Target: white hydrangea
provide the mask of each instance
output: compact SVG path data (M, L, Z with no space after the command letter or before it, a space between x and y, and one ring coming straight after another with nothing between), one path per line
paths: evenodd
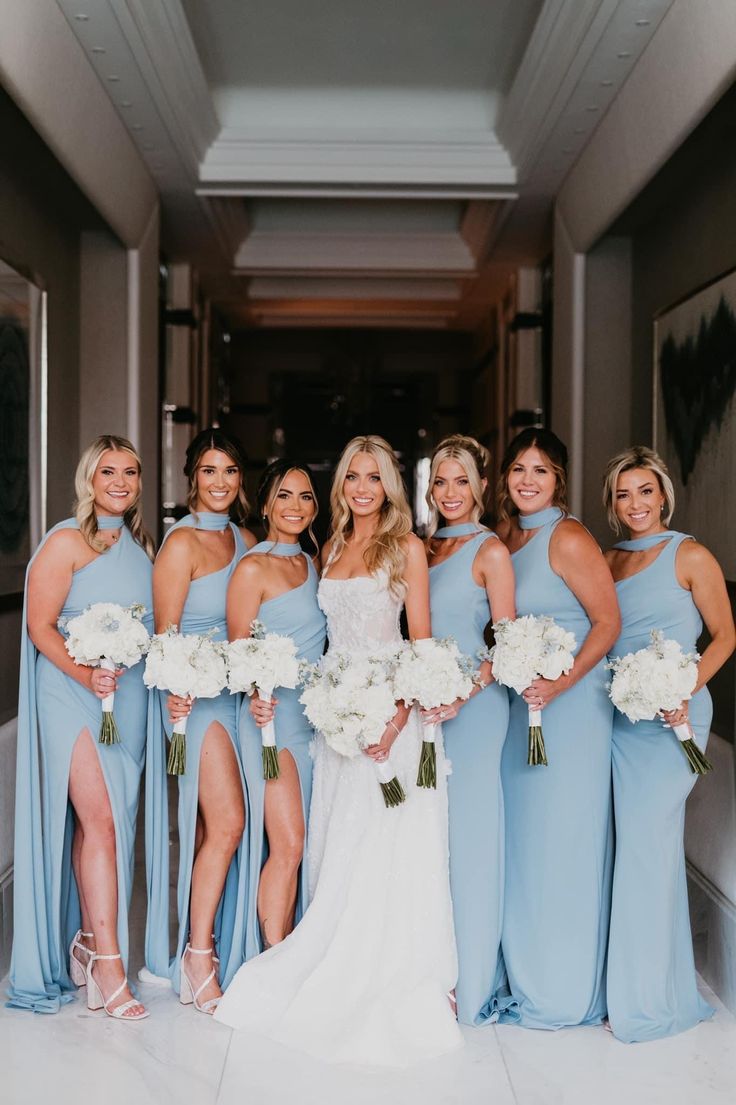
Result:
M461 653L454 638L438 639L428 638L406 643L399 653L394 669L394 691L396 699L404 701L408 705L416 703L426 710L450 704L459 698L467 700L474 686L471 660Z
M553 618L546 616L525 615L514 620L503 619L494 625L495 643L492 648L479 654L481 658L491 660L494 678L503 685L511 687L520 695L537 677L554 680L570 671L574 663L574 652L577 643L574 634L557 624Z
M251 626L251 637L233 641L226 646L228 669L228 686L231 693L242 692L252 694L258 689L269 693L276 687L295 688L299 680L299 663L295 641L288 636L263 632L260 623L254 622Z
M647 647L612 660L608 666L614 673L609 689L610 697L615 707L633 722L655 719L661 711L674 710L691 697L697 681L697 662L699 658L696 653L684 653L678 642L666 638L660 630L652 630L650 643Z
M227 669L224 646L212 639L211 635L180 634L175 626L170 626L166 631L153 637L144 672L144 682L148 687L157 688L181 696L190 695L195 698L215 698L227 684Z
M77 665L96 665L104 658L117 667L134 667L149 650L150 640L148 632L141 620L146 608L137 603L127 608L114 603L93 603L80 615L59 621L59 627L68 634L65 643L66 649Z
M301 675L305 688L300 698L310 724L322 734L327 744L340 755L355 757L368 746L379 742L388 722L396 711L390 660L393 651L388 653L352 658L344 654L329 652L317 665L302 664Z

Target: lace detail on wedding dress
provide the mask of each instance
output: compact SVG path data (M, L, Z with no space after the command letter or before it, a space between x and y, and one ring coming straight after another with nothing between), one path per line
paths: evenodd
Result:
M463 1042L446 997L458 978L449 884L446 780L441 732L437 742L438 774L436 791L415 787L423 727L415 710L391 750L391 761L408 797L397 809L386 809L372 762L367 756L340 757L317 734L307 856L311 905L290 937L242 966L220 1003L214 1017L232 1026L264 1035L329 1062L402 1067L459 1047ZM390 591L384 574L341 580L322 578L317 598L327 618L331 649L364 653L399 641L400 602Z

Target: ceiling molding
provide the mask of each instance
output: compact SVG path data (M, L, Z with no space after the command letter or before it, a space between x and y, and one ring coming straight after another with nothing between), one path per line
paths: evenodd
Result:
M270 273L301 274L312 272L330 274L342 272L352 274L378 272L391 274L424 273L430 275L472 275L475 271L475 263L472 253L458 233L351 233L317 232L287 233L254 231L242 243L235 256L234 267L237 274L257 275Z
M506 151L491 133L479 135L475 141L417 140L409 136L368 140L336 136L330 139L267 140L247 137L241 130L224 129L208 151L200 167L200 185L237 186L289 183L324 185L346 183L361 185L470 185L513 186L516 181L516 171Z
M356 278L258 277L250 280L248 287L248 301L288 299L294 300L311 299L352 301L370 299L409 301L415 300L430 301L460 301L462 294L462 281L427 279Z

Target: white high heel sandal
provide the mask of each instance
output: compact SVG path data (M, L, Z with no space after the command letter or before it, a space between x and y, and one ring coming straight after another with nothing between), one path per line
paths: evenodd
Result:
M71 942L69 949L69 975L71 980L78 988L87 985L86 965L83 965L80 959L73 954L76 947L87 956L87 966L93 953L91 949L81 942L81 937L91 939L95 935L90 932L83 932L80 928L76 933Z
M103 996L99 986L93 977L92 969L96 960L121 960L121 953L104 955L92 953L87 969L87 1005L90 1010L104 1009L105 1013L112 1018L127 1021L138 1021L146 1018L150 1015L148 1009L131 1016L125 1016L126 1012L133 1007L141 1004L137 999L133 998L112 1009L108 1006L124 991L129 982L126 977L118 987L106 1000Z
M220 995L200 1003L198 998L212 980L217 981L214 964L210 972L200 986L195 991L193 983L186 971L184 964L184 958L188 952L192 955L211 955L213 962L218 961L214 955L214 945L207 949L194 949L188 942L182 955L180 967L180 1003L185 1005L192 1004L197 1011L212 1015L220 1000Z

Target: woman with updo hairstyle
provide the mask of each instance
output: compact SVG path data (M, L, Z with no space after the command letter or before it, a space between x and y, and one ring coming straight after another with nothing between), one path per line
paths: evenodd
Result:
M302 689L277 688L277 697L269 701L256 696L242 702L239 719L239 736L249 799L249 880L245 954L246 960L283 940L299 920L308 903L308 885L305 855L306 826L312 787L312 763L309 747L314 735L298 700ZM251 624L256 618L268 632L290 637L295 642L299 659L315 662L324 652L325 620L317 602L318 549L311 530L318 508L312 475L306 463L280 458L266 468L258 486L257 507L267 532L266 539L253 547L239 563L229 584L227 602L229 640L251 636ZM274 720L278 755L278 777L264 780L260 728ZM304 551L298 541L303 533L311 539L311 551Z
M50 1014L72 999L75 988L86 986L87 1005L121 1021L139 1020L149 1015L129 990L126 975L129 911L140 776L144 761L148 693L142 681L143 661L128 670L105 671L102 667L75 663L65 648L65 623L97 602L144 606L146 628L152 629L151 560L154 546L141 521L141 458L127 438L106 434L95 439L81 456L75 476L75 515L51 528L29 564L24 602L19 709L14 869L14 935L9 996L11 1006ZM100 744L102 699L113 692L119 743Z
M566 503L567 449L550 430L529 427L509 444L500 466L498 534L511 553L516 578L516 615L548 615L576 637L574 667L556 680L537 679L520 696L510 690L510 722L502 760L502 779L506 809L506 883L502 948L513 1004L502 1012L500 1019L529 1027L549 1029L602 1022L606 1012L604 973L609 915L612 858L611 775L612 706L607 694L606 654L620 632L620 620L613 581L601 551L589 532L568 513ZM527 765L529 707L541 711L548 765Z
M506 689L494 682L488 661L481 665L481 682L467 699L425 713L426 720L441 724L452 771L448 779L450 874L459 970L456 992L458 1019L465 1024L482 1024L505 1006L502 991L505 974L500 958L504 876L504 808L500 774L501 756L508 725L509 704ZM432 454L427 501L431 512L427 547L430 576L430 608L434 637L454 637L461 651L474 661L484 645L484 632L489 623L515 617L513 568L508 550L492 531L481 525L487 487L488 452L473 438L457 434L442 440Z
M648 646L653 629L678 642L685 653L694 653L705 622L710 638L699 662L697 682L692 697L658 719L633 723L616 710L613 731L613 786L616 844L607 980L609 1023L614 1034L625 1043L678 1034L714 1013L698 992L690 927L683 837L686 800L697 779L671 727L685 725L702 752L708 740L713 707L706 684L733 652L736 635L723 573L713 555L691 536L669 528L675 505L673 485L663 461L652 449L640 445L621 452L608 463L604 481L603 501L612 530L627 534L606 555L617 588L623 627L609 654L620 657Z
M234 1028L254 1031L328 1062L394 1066L417 1062L459 1046L462 1040L447 997L457 976L449 890L445 764L440 732L437 745L437 788L423 790L416 787L423 731L418 711L398 703L378 742L351 757L339 754L317 733L308 845L310 904L297 928L280 943L244 964L219 1006L215 1017ZM399 619L405 605L411 638L427 638L430 633L428 571L423 545L411 531L411 515L396 453L383 438L368 434L349 441L338 462L331 493L332 531L322 555L324 567L317 598L326 616L329 639L327 659L349 664L392 655L401 643ZM379 780L389 787L395 778L402 786L406 799L387 809ZM284 693L280 690L275 714L277 734ZM284 540L286 519L271 536ZM266 547L264 570L275 573Z
M225 986L242 962L247 881L247 848L243 836L246 812L245 786L237 730L238 697L225 689L215 698L194 700L161 694L166 732L170 739L173 722L186 716L186 769L178 778L179 871L177 892L178 932L173 959L169 960L168 857L168 818L164 739L155 725L150 726L147 778L147 819L149 907L146 936L146 964L155 975L168 975L182 1002L211 1015ZM184 634L210 633L217 642L227 640L226 601L228 583L241 557L257 540L243 525L248 509L243 486L244 458L240 444L218 427L199 432L187 449L184 471L189 481L188 513L168 531L155 562L153 584L156 631L161 633L173 624Z

